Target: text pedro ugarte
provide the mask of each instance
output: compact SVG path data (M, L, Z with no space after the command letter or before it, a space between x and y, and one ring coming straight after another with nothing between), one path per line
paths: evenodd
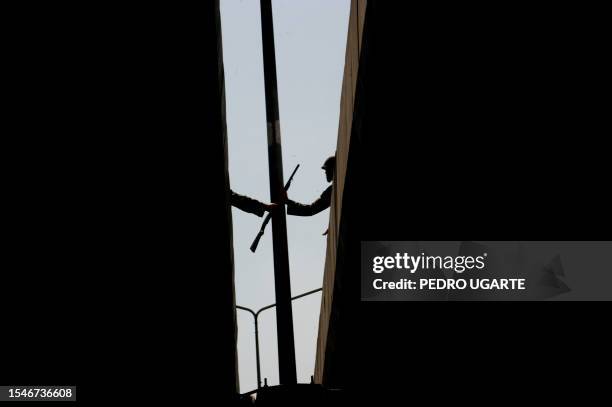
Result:
M525 278L486 278L476 277L474 273L470 273L471 278L463 278L463 273L467 271L480 272L486 270L487 252L479 256L430 256L423 253L417 256L406 253L398 253L393 256L377 256L372 259L372 272L377 276L372 282L374 290L467 290L525 290ZM382 274L389 271L406 272L406 278L395 279L394 281L385 281ZM452 273L452 278L433 278L425 273L434 271Z

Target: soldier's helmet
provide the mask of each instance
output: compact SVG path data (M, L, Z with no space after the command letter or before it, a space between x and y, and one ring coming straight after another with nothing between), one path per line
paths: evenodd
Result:
M333 170L335 167L336 157L334 156L330 156L330 157L326 159L321 168L325 170L328 169L329 169Z

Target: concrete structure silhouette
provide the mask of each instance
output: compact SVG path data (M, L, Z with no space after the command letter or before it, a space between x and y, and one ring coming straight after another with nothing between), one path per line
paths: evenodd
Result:
M217 328L209 346L213 348L216 354L221 355L219 366L214 366L216 384L212 386L220 397L227 402L238 400L238 364L236 344L236 320L234 278L232 225L229 180L227 161L227 146L225 108L225 96L219 0L205 2L204 23L207 35L209 48L205 49L206 53L215 63L215 69L205 72L205 80L212 92L208 94L213 120L208 136L210 147L216 149L218 155L223 157L222 164L210 177L216 182L210 182L212 196L222 197L211 201L212 212L223 218L220 230L212 231L211 235L216 237L216 241L220 248L216 256L219 262L218 271L209 275L211 285L220 293L219 297L222 302L217 305L218 319L223 322Z
M347 239L342 236L348 232L347 227L341 228L342 203L347 179L350 175L349 154L353 131L358 131L354 126L355 109L358 89L363 86L364 74L359 77L360 57L363 49L367 54L367 34L364 39L364 30L366 18L367 0L352 0L351 2L340 107L338 136L336 152L336 165L331 202L323 286L315 368L315 382L331 387L342 387L344 382L337 369L342 365L341 358L342 349L338 349L338 341L342 339L342 320L338 319L342 312L342 301L348 295L344 292L342 258L345 254L343 242ZM354 201L348 205L355 205Z

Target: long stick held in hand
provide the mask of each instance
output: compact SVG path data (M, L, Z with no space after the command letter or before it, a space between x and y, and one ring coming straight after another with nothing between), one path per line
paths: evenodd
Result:
M260 229L250 248L251 252L255 252L260 240L264 233L266 227L272 217L272 213L268 213L264 220ZM286 192L289 188L293 178L298 169L300 165L299 163L293 171L287 182L284 187L284 189Z

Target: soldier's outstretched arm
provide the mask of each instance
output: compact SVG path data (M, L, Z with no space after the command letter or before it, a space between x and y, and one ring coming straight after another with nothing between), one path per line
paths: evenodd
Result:
M238 194L231 190L231 205L246 212L254 214L261 218L267 209L267 205L259 201L243 195Z
M311 216L319 213L326 209L330 206L331 200L331 194L332 186L330 185L321 195L317 200L310 204L302 204L288 199L286 202L287 206L287 212L289 215L300 216Z

